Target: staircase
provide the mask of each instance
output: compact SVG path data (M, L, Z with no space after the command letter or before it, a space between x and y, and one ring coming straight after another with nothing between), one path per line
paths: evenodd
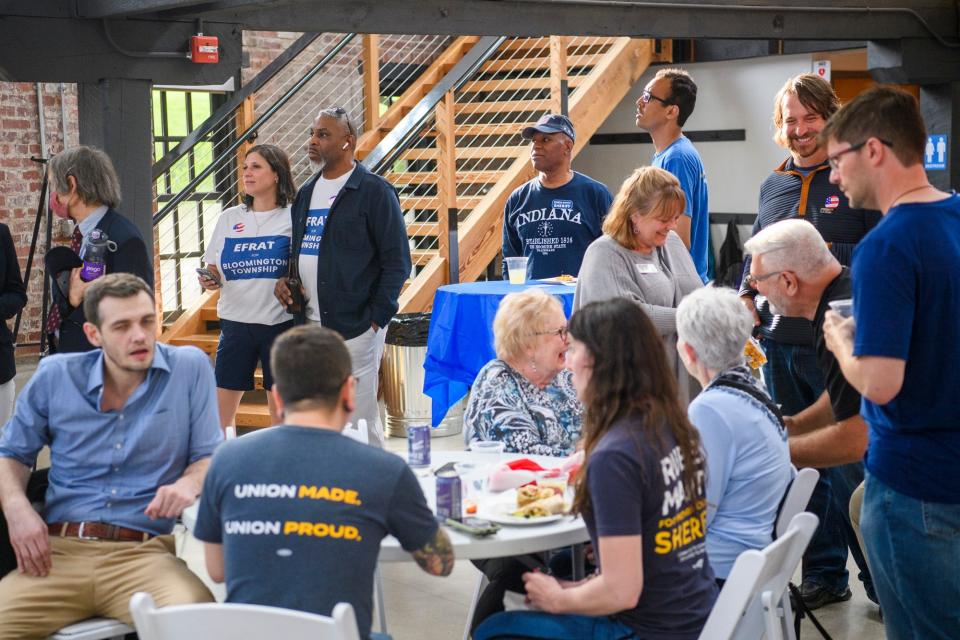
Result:
M482 62L442 95L437 92L452 71L483 39L476 37L460 37L451 41L383 115L372 116L371 101L365 96L365 132L357 142L357 157L397 187L407 224L414 269L400 296L401 312L430 310L435 289L454 277L463 282L481 279L500 251L503 206L511 191L534 175L520 131L547 112L560 112L565 105L578 133L574 154L579 152L656 56L652 40L592 37L507 38L484 55ZM174 344L192 344L214 355L219 335L216 307L217 293L205 293L164 331L162 340ZM237 427L261 427L270 425L265 401L260 397L248 402L246 398L237 415ZM432 95L431 108L387 155L379 154L391 135L408 124L411 117L423 111ZM364 73L368 90L377 83ZM262 377L257 376L257 390L262 389Z

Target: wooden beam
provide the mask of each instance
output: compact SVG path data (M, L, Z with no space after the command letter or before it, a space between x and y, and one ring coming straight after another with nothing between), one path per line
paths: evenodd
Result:
M378 125L380 116L379 65L379 36L375 34L365 34L363 38L362 48L363 82L364 132L374 130Z
M660 39L655 41L655 50L652 58L654 62L665 63L669 63L673 61L673 39Z
M502 80L481 80L468 82L464 84L461 90L464 93L500 91L515 91L524 90L547 89L551 88L551 78L546 76L541 78L521 78ZM581 85L587 77L583 76L572 76L567 79L571 88Z
M254 95L252 94L244 99L235 113L235 126L238 137L248 130L255 120L255 114ZM241 144L236 151L237 182L242 188L243 182L243 164L247 151L255 144L248 140Z
M456 147L456 156L458 160L473 159L484 159L511 158L522 149L526 149L528 145L514 145L512 146L468 147ZM400 157L406 160L434 160L438 158L437 148L430 149L411 149L404 152Z
M436 289L446 283L447 265L446 261L439 256L434 256L416 278L415 285L408 286L401 294L399 300L399 310L402 313L431 311Z
M437 209L439 252L443 259L449 261L451 257L450 232L452 227L455 233L457 225L457 189L458 175L456 170L455 141L455 114L454 95L452 91L448 91L436 106L435 115L437 162L437 190L439 205ZM451 216L455 217L451 226Z
M205 322L203 310L207 308L215 308L219 297L219 290L211 292L205 290L199 300L191 307L183 312L179 318L163 332L159 339L160 342L167 343L176 338L203 333L205 329Z
M562 113L564 82L567 78L567 38L563 36L550 36L550 54L549 58L550 78L550 111L554 113Z

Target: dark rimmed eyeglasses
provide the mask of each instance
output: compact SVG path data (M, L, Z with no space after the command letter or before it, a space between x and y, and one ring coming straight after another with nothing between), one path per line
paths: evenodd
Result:
M644 104L648 104L651 100L655 100L659 102L665 106L671 106L673 103L666 99L661 98L654 95L648 90L644 90L640 95L640 99Z
M547 335L554 335L559 336L561 340L566 341L568 336L568 328L564 326L554 330L539 332L532 334L536 336Z
M768 273L761 276L756 276L752 274L748 274L745 278L746 284L752 288L756 289L757 282L758 283L785 272L783 270L779 270Z
M831 169L835 171L839 168L839 159L846 154L856 152L863 148L868 143L871 138L869 138L859 143L852 145L846 149L840 151L827 158L828 162ZM890 148L893 148L893 143L885 139L875 138L882 144Z

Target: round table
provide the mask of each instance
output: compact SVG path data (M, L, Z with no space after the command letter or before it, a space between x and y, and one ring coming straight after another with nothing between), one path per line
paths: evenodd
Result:
M442 286L437 291L434 298L424 365L424 384L423 393L431 398L431 419L433 426L438 426L450 408L466 395L482 367L495 357L492 325L501 300L510 293L516 293L532 287L541 288L561 301L566 317L572 314L575 286L532 281L522 285L513 285L506 281L485 281Z
M454 549L457 560L483 559L528 554L583 543L589 539L585 524L580 517L564 516L559 520L543 524L505 525L495 534L484 537L474 536L445 527ZM431 510L435 511L435 477L432 471L449 462L482 460L484 455L466 451L433 452L429 474L417 476ZM391 535L382 540L379 560L386 562L409 561L412 556L401 548L398 541ZM528 458L535 461L545 468L559 467L563 459L546 456L526 456L514 454L502 454L500 461L522 458Z

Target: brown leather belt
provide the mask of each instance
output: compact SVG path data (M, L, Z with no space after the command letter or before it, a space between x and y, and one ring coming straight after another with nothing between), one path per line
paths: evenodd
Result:
M64 523L52 523L48 525L48 530L51 535L63 537L74 537L89 540L130 541L143 542L154 536L150 533L100 522L66 522Z

